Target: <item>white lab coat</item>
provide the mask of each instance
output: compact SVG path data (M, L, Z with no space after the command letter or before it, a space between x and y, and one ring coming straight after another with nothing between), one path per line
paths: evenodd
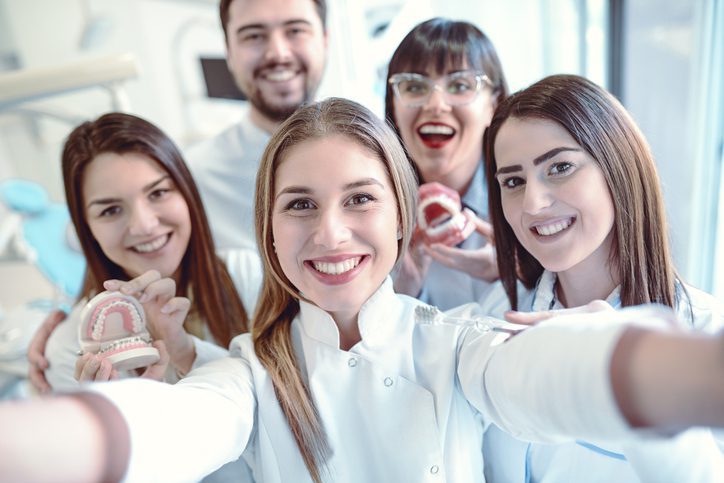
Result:
M688 430L672 438L649 438L644 440L623 442L578 441L561 444L530 443L516 439L492 425L485 433L484 454L486 461L486 482L491 483L556 483L577 482L596 483L677 482L716 483L724 481L724 459L710 431L705 428ZM691 287L686 287L691 299L681 298L677 314L683 326L706 332L715 332L724 326L724 314L721 303L710 295ZM519 291L519 311L537 311L563 308L555 295L555 274L545 271L535 289ZM613 307L621 307L618 288L606 299ZM491 311L493 316L501 316L508 304L504 304ZM503 293L501 284L490 298L497 301ZM539 351L533 348L529 357L538 358ZM693 311L693 327L690 318L690 310Z
M597 320L593 317L574 328L552 322L530 329L502 344L503 335L455 325L416 324L413 313L420 301L393 293L390 279L362 306L358 319L362 340L348 351L339 350L339 333L329 314L304 301L291 327L299 362L318 409L332 449L325 482L479 482L483 480L483 455L481 448L484 425L491 421L534 440L567 441L574 436L615 440L637 437L618 411L609 381L610 355L622 331L620 320ZM231 357L210 362L173 386L138 379L90 386L118 405L130 428L131 454L126 481L192 481L243 453L260 483L305 482L311 481L274 393L270 378L254 354L252 340L247 333L232 341ZM458 314L476 313L480 308L474 304L458 310ZM542 357L534 359L528 356L535 347ZM619 314L621 320L635 312Z
M217 249L224 251L238 249L250 251L258 257L258 251L256 246L254 216L255 188L256 177L262 154L271 135L257 126L251 120L249 108L247 105L241 120L216 136L191 147L184 153L187 163L200 192L212 233Z

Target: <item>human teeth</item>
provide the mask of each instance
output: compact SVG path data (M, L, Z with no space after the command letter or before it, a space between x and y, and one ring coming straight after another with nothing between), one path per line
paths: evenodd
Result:
M142 253L146 253L154 251L159 249L165 244L168 239L168 234L163 236L159 237L152 241L151 242L139 244L133 247L135 250Z
M548 236L553 235L562 231L569 227L573 223L571 218L565 220L545 225L534 226L534 228L539 235Z
M283 70L279 71L270 71L265 74L266 79L271 81L280 82L289 80L293 78L295 74L293 70Z
M328 274L337 275L348 271L354 269L359 263L362 257L355 257L346 260L342 262L335 263L329 262L313 262L313 265L316 270Z
M423 126L418 130L422 134L432 134L447 135L451 135L455 132L451 127L442 125L434 125L428 124Z

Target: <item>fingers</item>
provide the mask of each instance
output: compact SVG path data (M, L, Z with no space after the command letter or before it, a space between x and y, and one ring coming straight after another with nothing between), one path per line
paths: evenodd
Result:
M159 361L147 367L141 377L146 378L163 381L170 361L170 357L163 341L157 340L152 343L155 348L159 351L160 357Z
M553 317L557 315L556 311L521 312L515 311L505 311L504 316L505 320L511 323L526 325L534 325L542 321Z
M466 217L474 226L476 231L488 239L492 243L494 243L494 233L493 228L491 223L478 217L473 211L468 208L464 208L463 213Z
M139 299L146 290L149 285L162 279L160 273L156 270L150 270L129 281L113 280L108 280L103 283L105 289L111 291L119 291L125 294L139 297Z
M29 362L28 373L28 377L32 386L40 393L46 393L51 391L52 389L45 376L44 371L49 367L49 363L44 355L47 342L51 334L55 329L66 317L66 313L60 310L55 310L50 313L34 334L27 351L27 358Z
M44 355L47 342L51 334L60 323L64 320L66 316L65 312L59 310L55 310L50 313L36 331L31 340L27 353L27 358L32 365L42 370L48 368L49 364Z
M504 314L504 318L509 322L528 325L533 325L537 323L554 317L565 316L580 314L591 314L606 311L616 311L609 303L602 300L594 300L583 306L556 310L532 312L525 312L509 311Z
M30 364L28 372L28 378L33 388L41 394L43 394L51 392L52 388L46 379L44 371L38 368L32 364Z
M105 381L118 377L118 373L113 368L111 363L108 359L89 353L87 353L77 359L76 363L74 376L79 382L96 381Z
M184 318L190 309L191 303L190 299L183 297L174 297L167 301L161 309L161 313L174 317L180 317Z

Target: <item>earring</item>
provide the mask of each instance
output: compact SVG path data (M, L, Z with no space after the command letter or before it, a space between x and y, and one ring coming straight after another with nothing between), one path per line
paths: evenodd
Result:
M397 240L401 240L402 238L402 233L400 228L398 226L397 233Z

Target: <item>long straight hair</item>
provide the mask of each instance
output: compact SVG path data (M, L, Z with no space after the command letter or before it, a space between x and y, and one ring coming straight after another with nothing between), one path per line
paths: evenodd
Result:
M321 477L330 449L323 426L308 386L302 377L291 340L291 323L298 312L301 295L283 272L273 246L272 220L275 190L274 179L277 168L289 155L289 150L302 143L335 135L342 135L366 149L384 164L395 193L398 205L401 237L398 243L397 261L401 259L411 236L415 210L417 182L398 139L389 127L363 106L348 100L332 98L319 103L304 106L281 125L269 142L261 160L256 187L256 220L257 240L264 266L264 277L258 305L255 312L252 333L256 356L270 374L277 398L305 463L314 481L321 481Z
M572 75L554 75L546 78L511 96L497 108L485 137L485 144L490 216L494 227L498 265L501 278L512 307L517 310L516 280L520 280L528 288L534 287L544 268L519 242L503 214L500 186L495 176L497 169L494 146L496 137L507 119L542 119L558 123L593 158L602 171L612 198L615 213L612 246L609 263L621 276L621 303L626 306L657 302L675 308L677 277L670 250L664 204L654 159L645 138L623 106L608 92L585 78Z
M170 177L187 204L191 222L191 234L187 249L182 259L177 284L177 294L189 297L193 291L193 309L207 326L214 339L223 346L227 346L232 338L240 333L248 331L248 317L230 276L223 263L215 254L213 241L199 193L178 149L168 136L154 125L138 117L122 113L110 113L76 127L67 138L62 152L62 168L66 198L71 217L87 262L87 267L80 298L88 298L104 290L102 283L109 278L127 280L129 277L125 270L107 257L93 236L88 225L82 187L85 169L101 153L127 154L131 153L144 155L155 161Z

